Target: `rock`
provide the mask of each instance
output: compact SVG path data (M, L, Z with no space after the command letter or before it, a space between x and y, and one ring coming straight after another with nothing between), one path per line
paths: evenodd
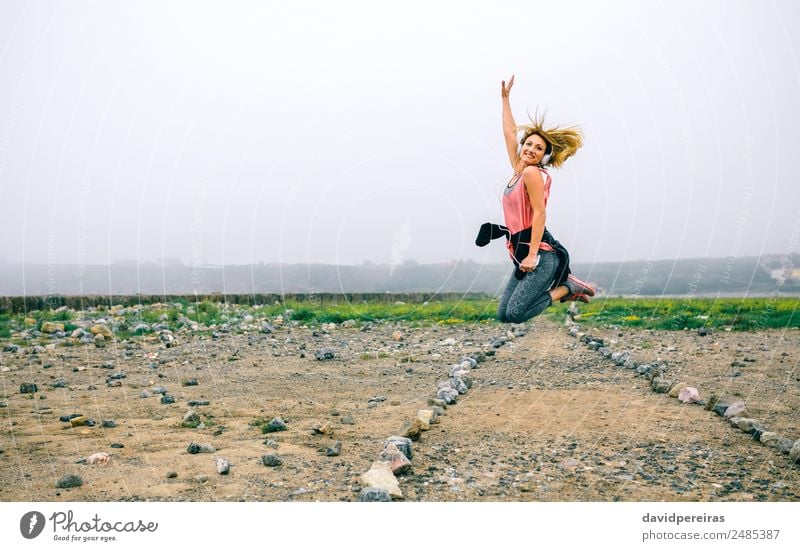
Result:
M167 393L167 389L165 387L161 386L157 386L152 389L152 393L155 394L162 394L162 395Z
M101 425L102 428L116 428L117 426L116 422L113 420L102 420Z
M465 363L469 364L469 367L465 368L467 369L474 369L478 367L478 361L476 358L469 356L465 356L465 357L460 358L459 363L463 365Z
M342 328L354 328L357 324L356 320L352 319L348 319L341 323Z
M751 434L758 433L759 438L765 431L763 425L757 421L753 419L738 417L732 417L730 420L731 425L746 433Z
M274 333L275 329L270 323L266 322L264 322L261 327L261 332L265 334L269 334Z
M673 386L672 382L668 380L661 377L654 377L651 383L651 387L654 392L659 393L667 393Z
M784 437L780 437L777 445L777 449L783 453L789 453L795 444L796 442L790 438Z
M413 441L419 440L421 433L423 429L422 423L419 418L415 418L410 421L406 421L403 425L401 429L401 435L405 437L409 438Z
M637 362L636 362L632 359L628 359L623 365L624 368L633 370L637 368L638 366Z
M140 398L148 398L152 396L151 392L145 389L144 389L140 391Z
M71 418L69 421L72 427L87 426L94 426L94 421L86 417L81 415L81 416Z
M601 347L598 351L602 357L607 359L611 358L612 354L613 354L612 350L606 347Z
M110 448L116 449L120 449L124 448L124 445L120 443L112 443L110 446Z
M287 424L283 421L281 417L274 417L266 426L266 432L270 432L285 431L287 430Z
M10 343L12 344L7 344L3 349L4 352L15 353L19 351L20 347L16 344Z
M402 499L402 494L398 482L391 469L389 463L382 461L377 461L372 464L370 470L360 476L361 487L376 488L384 490L393 498Z
M410 468L412 464L403 452L400 451L395 444L389 444L379 453L379 460L387 462L390 466L391 471L395 474L401 474L407 472Z
M106 340L113 340L113 333L108 326L102 324L98 324L90 327L90 332L95 336L95 340L97 340L97 336L100 335Z
M86 464L106 464L109 462L110 458L109 454L103 452L99 452L91 455L86 458Z
M677 398L679 395L681 390L686 387L686 383L684 382L680 382L682 383L675 384L670 390L668 395L673 398Z
M708 411L712 411L714 407L717 403L719 401L719 397L717 395L713 394L708 398L708 399L705 406L704 405L704 409Z
M793 445L789 452L789 456L793 463L800 463L800 439L793 444Z
M700 398L699 393L697 389L693 387L685 387L680 390L678 397L679 400L684 403L695 403L699 402Z
M83 485L83 481L80 476L74 475L64 475L58 480L56 484L56 488L64 489L81 487Z
M401 451L410 461L413 457L412 441L409 438L400 436L392 436L386 440L384 444L384 449L390 445L395 445L399 451Z
M230 470L230 465L229 461L223 458L216 458L215 462L217 471L221 475L225 475L229 474Z
M202 406L207 406L211 403L207 400L191 400L187 402L187 405L191 407Z
M330 424L326 423L314 423L311 428L313 434L322 434L324 435L333 433Z
M189 410L183 417L182 422L182 426L186 428L195 428L199 425L201 421L199 416L194 410Z
M400 331L394 331L392 334L392 339L395 341L399 342L403 340L403 333Z
M315 350L315 357L318 361L329 360L334 359L335 355L333 350L329 348L324 348Z
M20 394L34 393L38 392L38 386L34 383L22 383L20 386Z
M167 394L163 394L161 397L160 402L163 404L171 404L175 402L175 398Z
M41 332L48 334L54 333L57 331L63 332L65 328L64 325L65 324L53 322L43 322L41 326Z
M457 342L455 338L449 337L442 341L442 345L447 346L452 346L456 344Z
M325 452L326 456L331 457L339 456L341 452L342 445L341 441L336 441L333 445L326 448Z
M188 454L209 453L215 453L216 449L212 445L208 444L202 444L190 443L187 449Z
M468 386L464 379L456 377L449 379L450 386L458 392L458 394L464 394L468 391Z
M202 484L208 481L209 479L210 478L206 475L198 475L194 477L197 482Z
M726 404L719 402L714 406L712 411L716 414L720 416L725 416L725 414L729 406ZM733 416L727 416L729 418Z
M346 425L353 425L355 424L353 418L350 416L342 416L340 419L341 424Z
M618 366L623 366L627 362L630 357L630 352L625 351L623 352L614 352L611 356L611 360Z
M445 401L441 399L437 398L429 398L426 403L430 406L436 406L444 409L447 405Z
M176 471L171 471L166 474L166 478L169 479L175 478L178 476Z
M724 417L729 418L736 417L740 417L745 411L745 402L739 401L728 406L724 413Z
M358 499L359 502L391 502L392 500L390 495L385 489L370 487L368 488L364 488L359 492Z
M429 409L422 409L417 411L417 418L421 424L421 428L423 431L430 430L430 426L435 421L436 415L433 410Z
M197 386L198 382L196 378L192 378L192 379L185 380L181 382L182 387L183 386Z
M709 328L704 327L700 327L697 331L697 335L700 336L706 336L711 334L712 330Z
M457 401L458 392L450 387L443 387L438 389L436 396L439 399L443 400L447 405L451 405Z
M272 467L276 467L282 465L283 461L275 454L266 454L262 456L262 462L265 466Z

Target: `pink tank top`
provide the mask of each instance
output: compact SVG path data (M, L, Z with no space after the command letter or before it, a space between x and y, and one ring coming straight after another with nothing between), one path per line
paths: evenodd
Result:
M505 185L502 200L505 224L512 235L532 226L532 206L522 178L522 172L512 176L511 187ZM541 172L544 182L544 199L546 207L549 196L552 179L545 169L538 167ZM551 251L555 250L548 243L541 242L538 250ZM513 249L511 243L507 241L507 246L513 259Z

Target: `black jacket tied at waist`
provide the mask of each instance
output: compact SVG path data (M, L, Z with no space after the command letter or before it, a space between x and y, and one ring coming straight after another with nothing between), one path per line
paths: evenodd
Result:
M516 268L514 274L517 280L522 280L527 273L520 270L519 266L529 253L532 228L526 228L514 234L510 234L510 229L501 225L488 222L482 224L475 241L477 246L482 247L486 245L492 240L504 237L511 243L513 251L513 261ZM569 254L566 248L551 235L545 227L541 241L549 245L554 249L559 261L559 267L556 273L554 287L565 283L571 271L569 265Z

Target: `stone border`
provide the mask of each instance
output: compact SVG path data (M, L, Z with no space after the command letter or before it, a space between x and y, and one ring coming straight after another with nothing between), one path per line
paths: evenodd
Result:
M657 363L641 364L632 359L629 351L612 351L601 338L593 337L586 332L582 332L579 324L574 322L571 315L567 316L568 335L578 339L590 349L599 353L604 358L611 360L616 366L635 371L636 375L647 379L653 392L664 393L685 403L703 406L705 410L712 411L729 422L731 426L751 435L752 439L789 455L791 463L800 463L800 439L795 440L768 430L760 421L742 416L745 412L745 402L737 402L730 404L721 403L715 394L711 394L708 400L700 399L698 390L683 383L670 379L667 375L667 363Z
M484 349L462 357L458 363L449 366L447 380L438 381L435 397L428 399L429 409L418 410L416 417L404 423L401 429L401 435L391 436L384 441L383 448L368 470L359 477L362 487L357 500L364 502L385 502L404 498L395 475L407 472L411 467L413 454L412 441L418 441L424 431L430 430L432 424L436 423L439 417L443 416L447 407L457 404L458 396L466 394L473 384L471 371L478 368L478 364L495 355L495 350L507 343L509 339L524 336L528 332L521 324L510 330L511 336L493 337Z

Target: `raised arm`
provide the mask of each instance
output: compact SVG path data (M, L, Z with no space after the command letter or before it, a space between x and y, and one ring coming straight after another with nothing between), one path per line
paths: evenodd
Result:
M516 135L516 124L514 120L510 105L509 94L514 82L514 74L506 85L506 81L501 81L502 115L503 131L508 154L512 169L516 170L519 159L517 153L518 147Z

